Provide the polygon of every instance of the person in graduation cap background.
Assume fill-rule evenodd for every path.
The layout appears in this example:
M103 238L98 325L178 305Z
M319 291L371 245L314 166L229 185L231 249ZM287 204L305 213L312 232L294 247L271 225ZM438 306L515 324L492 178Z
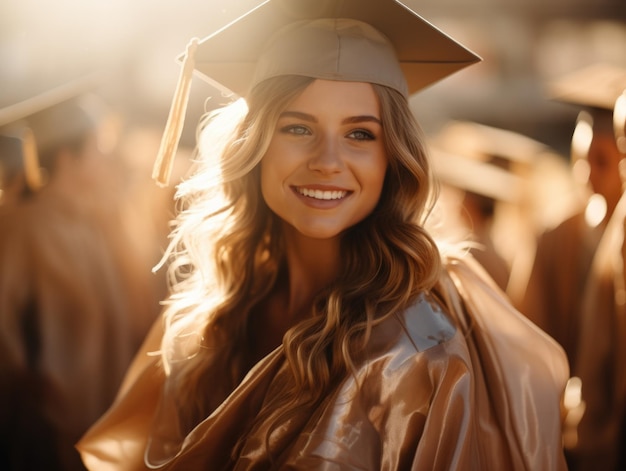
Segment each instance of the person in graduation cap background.
M572 379L568 385L564 434L564 444L570 469L623 469L623 464L615 468L615 447L621 425L616 427L617 422L622 420L619 412L622 400L615 379L614 368L622 368L614 361L621 335L614 314L614 289L599 288L599 281L611 270L605 266L608 262L598 262L606 257L606 249L599 250L614 230L605 235L622 194L623 184L620 174L624 153L618 147L613 124L614 104L626 86L626 69L610 63L596 62L568 73L545 85L550 98L576 108L580 112L572 134L571 167L572 179L580 191L573 193L573 205L558 224L540 234L532 268L520 310L562 345L568 357ZM613 260L620 260L615 249L611 249Z
M488 275L462 251L438 246L425 228L434 193L423 137L407 103L411 94L480 59L395 0L297 1L270 0L201 42L190 42L154 176L164 185L181 127L192 67L233 95L232 102L202 119L199 126L197 164L194 174L178 185L179 212L167 258L173 289L163 312L129 370L113 406L77 444L86 466L91 470L198 469L565 470L561 439L560 397L569 373L562 348L515 310Z
M626 280L625 276L626 242L624 237L626 221L626 139L626 72L620 82L624 90L615 98L613 113L614 132L611 136L619 165L614 170L621 179L622 195L611 214L593 257L581 304L576 369L572 372L579 377L581 386L579 423L575 423L575 440L571 444L569 452L572 469L582 471L600 469L610 471L626 468L626 351L624 345L626 334ZM618 87L612 87L614 94Z
M574 187L571 183L570 170L559 153L546 144L510 130L469 121L451 120L429 141L435 175L444 185L436 206L441 219L451 219L455 212L465 221L455 229L453 223L448 232L467 236L467 230L471 230L469 238L478 244L471 247L471 253L509 297L515 307L524 294L533 259L537 234L543 231L569 207ZM445 195L449 187L460 189L464 195L459 209L454 209L455 196Z
M459 239L473 241L469 251L503 292L506 292L510 276L510 267L494 240L494 228L498 215L499 205L514 205L520 197L522 180L512 172L500 166L495 159L483 161L470 155L448 152L442 145L431 142L430 149L435 176L441 183L441 191L436 204L443 206L437 210L451 221L444 224L450 227L445 233L456 234Z
M586 333L581 328L582 297L588 280L593 258L601 237L622 193L622 184L619 173L619 164L622 156L617 147L613 130L613 107L616 99L626 85L626 69L608 64L596 63L567 74L545 85L551 99L576 107L580 113L572 136L571 168L573 178L581 191L572 193L574 203L559 223L539 235L532 269L520 307L523 312L563 346L568 357L571 370L575 375L577 368L579 338Z
M85 469L74 445L92 423L100 417L112 403L126 370L159 311L158 288L142 250L124 222L128 201L109 134L103 135L111 111L96 93L91 78L73 80L0 110L0 166L2 170L0 206L0 381L0 469L13 471L48 470L76 471ZM152 243L147 236L140 243L149 248Z

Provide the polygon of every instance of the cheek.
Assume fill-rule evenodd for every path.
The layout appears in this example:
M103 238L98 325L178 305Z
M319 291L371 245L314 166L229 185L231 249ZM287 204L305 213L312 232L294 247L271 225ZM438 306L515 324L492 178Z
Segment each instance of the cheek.
M369 170L368 175L368 182L370 187L374 189L379 196L382 191L388 166L386 158L375 163Z

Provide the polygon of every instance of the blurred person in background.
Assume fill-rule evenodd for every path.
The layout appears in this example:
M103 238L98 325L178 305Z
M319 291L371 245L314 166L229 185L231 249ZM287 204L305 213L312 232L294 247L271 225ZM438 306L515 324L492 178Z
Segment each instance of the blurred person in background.
M626 193L622 192L621 198L615 207L594 255L583 300L578 343L576 369L573 373L580 378L580 402L573 401L571 407L578 407L583 414L578 427L571 426L572 469L576 471L606 470L615 471L626 469L626 287L625 272L626 248L624 236L626 221ZM615 143L620 155L619 172L623 191L626 186L626 80L614 84L624 90L616 101L613 118Z
M498 206L502 204L514 204L519 194L521 182L512 174L494 164L469 157L443 152L433 145L432 150L434 176L443 184L434 212L446 218L445 229L443 220L440 233L459 240L470 240L472 243L469 251L486 270L502 291L506 292L510 275L510 266L494 243L493 232Z
M615 331L605 330L600 321L606 318L604 304L595 300L586 308L585 293L592 277L593 260L604 232L623 191L619 168L623 155L618 151L613 126L613 105L626 84L626 70L605 64L595 64L567 75L548 85L548 92L553 99L575 105L581 110L572 136L571 164L572 176L579 190L576 195L578 204L572 214L555 227L542 234L539 239L533 268L521 309L527 316L552 336L564 347L570 363L572 378L569 383L565 406L566 412L564 439L570 468L576 470L585 444L579 440L577 425L585 406L580 396L581 368L588 371L589 359L598 355L602 356L612 343L611 339ZM593 375L582 382L583 394L611 416L615 411L603 408L611 404L612 393L606 383L611 381L608 367L595 362ZM606 464L602 467L599 454L593 458L595 469L611 470L616 469ZM597 433L591 442L602 442L609 446L610 440ZM587 412L587 420L594 421L595 412ZM578 350L586 343L584 355Z
M567 353L572 371L576 370L577 348L581 301L593 257L601 236L621 194L621 184L618 167L621 157L616 146L612 123L613 103L620 92L616 90L615 83L626 79L624 71L610 66L598 64L566 75L548 86L548 92L553 99L578 106L581 111L575 127L572 139L571 161L572 175L580 190L575 196L577 203L571 214L555 227L546 231L539 237L532 270L521 306L521 311L559 342Z
M462 230L461 237L468 235L479 244L472 248L472 253L487 270L518 309L526 287L535 250L537 235L562 214L568 197L572 192L567 167L562 156L545 144L522 134L510 130L469 121L451 120L430 138L436 155L433 160L434 170L443 182L462 190L463 199L455 204L462 212L453 209L452 214L456 213L462 216L453 232ZM438 211L443 219L450 218L450 212Z
M112 402L123 375L147 330L158 313L160 293L150 272L151 260L145 259L146 248L153 244L150 233L134 234L126 229L128 199L125 190L125 169L114 155L115 141L108 132L109 111L96 94L90 92L93 85L90 79L78 79L0 111L2 187L0 212L0 468L8 470L58 470L71 471L84 469L73 444Z

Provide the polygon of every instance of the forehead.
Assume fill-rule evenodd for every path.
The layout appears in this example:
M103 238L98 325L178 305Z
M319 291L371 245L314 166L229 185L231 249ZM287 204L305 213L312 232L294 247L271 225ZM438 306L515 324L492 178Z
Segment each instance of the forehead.
M329 114L339 114L370 115L380 117L380 105L379 98L371 84L366 82L354 82L317 79L312 82L297 96L287 105L286 110L305 108Z

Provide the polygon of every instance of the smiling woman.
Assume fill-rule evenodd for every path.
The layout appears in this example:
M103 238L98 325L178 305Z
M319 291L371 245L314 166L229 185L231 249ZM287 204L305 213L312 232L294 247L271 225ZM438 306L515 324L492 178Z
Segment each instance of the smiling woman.
M430 180L430 166L420 130L410 110L408 96L480 59L395 0L269 0L230 26L189 47L155 173L163 184L181 128L192 66L221 86L245 97L246 108L238 100L207 116L199 126L197 169L177 190L181 206L167 259L173 286L161 321L156 324L127 375L115 405L78 443L85 465L94 470L196 469L537 470L565 470L561 447L559 399L568 373L563 352L554 342L513 309L492 281L471 259L442 252L425 228L434 193Z

